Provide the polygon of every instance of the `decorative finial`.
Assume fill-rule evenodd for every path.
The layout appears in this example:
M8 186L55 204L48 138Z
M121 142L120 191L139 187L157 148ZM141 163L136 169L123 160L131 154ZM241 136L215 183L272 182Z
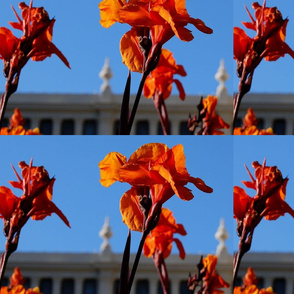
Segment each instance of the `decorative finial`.
M109 81L112 77L113 76L111 71L109 63L109 59L107 58L106 58L102 69L99 74L99 76L103 81L103 83L100 88L101 93L110 92L111 92L111 88L109 82Z
M216 90L216 96L219 98L223 98L227 97L227 89L225 85L226 80L230 77L229 76L225 68L225 64L223 59L221 59L220 64L220 65L216 74L215 73L215 78L219 83L219 84Z
M109 224L109 217L107 217L106 216L105 221L102 227L102 228L99 233L99 236L104 240L100 247L100 252L103 253L110 253L111 251L111 247L109 241L113 234L111 228Z
M229 235L225 227L224 218L220 219L220 223L217 231L215 234L215 238L219 241L219 245L217 247L216 254L219 256L227 255L227 248L225 244L226 239L230 236Z

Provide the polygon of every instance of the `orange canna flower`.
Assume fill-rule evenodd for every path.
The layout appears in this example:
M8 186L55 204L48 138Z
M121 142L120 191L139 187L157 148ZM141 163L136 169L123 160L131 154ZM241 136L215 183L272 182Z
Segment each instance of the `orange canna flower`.
M177 65L175 60L171 52L166 49L162 49L162 51L159 62L156 68L150 73L145 82L143 90L143 95L147 98L155 97L155 93L164 99L166 99L170 96L172 88L172 83L175 83L177 87L180 94L180 99L183 100L185 99L185 92L181 83L179 80L173 78L174 74L178 74L182 76L186 76L186 73L182 65Z
M175 83L178 89L180 95L179 96L181 100L185 100L185 92L183 87L181 83L178 79L174 79L174 74L178 74L182 76L186 76L186 73L182 65L177 65L175 60L171 52L166 49L162 49L160 57L159 62L154 70L147 76L143 89L143 93L146 98L152 98L156 109L159 115L162 128L164 134L166 135L170 134L170 124L166 107L165 100L170 96L172 89L172 84Z
M147 56L151 47L149 43L148 47L146 41L150 36L152 45L151 56L153 55L152 51L160 51L162 45L175 35L180 39L184 41L191 41L193 38L192 32L185 27L189 24L193 24L200 31L210 34L212 30L206 26L202 20L190 17L185 7L185 0L154 0L150 1L142 0L103 0L99 5L101 19L100 22L103 27L108 28L117 22L126 23L134 28L121 39L121 53L123 58L123 62L128 66L131 71L137 71L142 72L142 66L144 59L144 54L147 48ZM133 59L141 59L142 63L134 64ZM137 48L138 45L144 48Z
M196 114L192 119L190 116L188 123L188 128L192 133L196 132L197 135L222 135L225 133L219 129L225 128L226 130L230 127L216 112L217 98L216 96L208 95L205 99L201 98L199 105L197 106L199 113L197 118Z
M279 169L276 166L268 167L264 159L263 165L261 165L257 162L253 162L252 165L255 170L255 179L251 174L247 167L246 168L252 181L243 181L243 184L248 188L254 189L256 194L254 197L250 197L241 187L235 186L234 189L234 202L233 207L234 213L234 217L237 221L237 233L239 237L239 251L236 253L234 261L234 282L236 277L241 260L245 253L250 250L254 231L257 226L264 217L267 220L275 220L286 213L288 213L294 218L294 210L285 202L286 187L289 178L283 178Z
M16 37L13 34L10 30L4 27L0 27L0 59L3 59L5 64L5 62L9 62L12 57L13 54L17 48L19 44L20 40Z
M263 165L261 165L257 162L253 162L252 165L255 169L255 179L251 174L247 167L246 168L252 181L243 181L243 184L248 188L254 189L256 193L255 197L250 197L245 191L245 190L237 186L234 187L234 216L237 220L238 224L238 230L242 230L246 228L246 230L252 231L257 225L263 217L267 220L274 220L287 213L288 213L294 217L294 210L285 202L286 190L286 186L289 178L283 178L279 169L275 166L270 167L266 166L264 161Z
M157 226L150 232L145 241L143 249L143 254L147 257L151 257L160 254L165 259L170 255L172 247L172 243L175 242L178 249L180 258L185 259L185 251L183 246L180 240L172 236L177 233L183 236L187 234L182 224L177 224L175 219L171 211L166 208L162 208L162 210Z
M205 132L208 134L213 135L217 135L224 134L224 132L219 130L223 128L228 129L229 125L218 115L216 113L217 97L215 97L210 95L206 97L208 98L203 99L204 110L205 112L205 118L203 119Z
M25 289L24 285L25 281L19 268L17 267L16 267L10 279L10 285L5 287L2 287L0 290L0 294L41 294L41 293L38 287L36 287L32 289Z
M182 199L187 200L191 200L193 196L190 190L184 186L189 182L194 184L198 189L208 193L212 192L211 188L205 185L204 181L199 178L195 178L190 176L185 166L185 157L182 144L180 144L169 149L165 144L159 143L150 143L142 146L131 155L128 161L122 154L115 152L110 153L99 163L101 178L100 182L103 186L108 187L116 181L126 182L133 186L137 186L142 187L147 186L151 188L156 184L158 186L152 190L159 193L158 195L153 195L153 199L162 204L175 194Z
M24 127L25 121L19 109L17 108L15 108L14 112L10 120L10 126L8 127L4 127L0 129L0 135L41 135L39 128L31 129L26 130Z
M243 121L243 125L242 127L238 127L234 129L234 135L274 135L273 130L272 128L264 129L259 130L257 126L258 125L258 121L252 108L248 108L247 112Z
M190 200L194 197L190 189L184 186L189 182L194 184L197 188L207 193L211 193L212 189L205 184L200 178L195 178L190 176L185 166L185 157L182 145L173 146L170 150L165 144L159 143L150 143L142 146L131 155L129 159L117 152L110 152L99 164L101 178L100 181L103 186L108 187L117 181L129 183L133 187L123 195L120 202L120 208L123 220L131 230L141 231L145 231L146 227L154 229L161 211L161 206L170 198L175 194L180 198L184 200Z
M22 11L22 20L18 15L14 9L13 9L16 16L19 22L9 22L13 28L21 30L23 34L22 38L20 39L21 45L23 49L18 48L35 61L41 61L55 53L63 62L66 66L70 68L70 66L66 58L61 52L52 42L53 26L55 22L55 19L50 19L48 14L46 10L42 7L33 7L33 1L31 0L29 7L23 2L19 3L19 7Z
M251 5L255 11L255 20L249 11L246 7L245 7L252 22L243 22L244 26L249 29L253 30L257 33L254 38L249 37L242 28L235 27L233 32L234 46L234 58L237 63L237 74L239 78L239 89L234 98L234 104L233 123L234 127L241 101L245 94L250 91L254 72L256 68L264 58L267 61L274 61L281 57L284 57L287 53L294 59L294 52L285 42L288 19L283 19L280 11L275 7L266 7L266 0L264 1L262 6L256 2Z
M256 277L254 270L250 267L249 267L245 276L243 279L243 285L234 288L234 294L274 294L273 290L270 286L266 289L258 289L257 285L258 281L258 280Z
M9 181L13 187L22 190L23 195L20 197L15 196L11 190L4 186L0 186L0 217L3 218L5 225L11 227L18 228L23 226L30 216L33 220L41 220L55 212L63 221L66 225L70 227L68 220L52 201L52 197L53 185L55 180L54 178L50 178L48 173L43 166L38 167L32 166L32 160L28 166L25 162L20 162L19 165L22 170L21 177L18 174L13 166L13 168L18 179L18 181Z
M256 31L256 35L253 39L246 35L245 31L237 27L234 28L234 58L237 60L237 66L238 77L250 75L252 76L255 68L256 68L263 58L268 61L274 61L288 53L294 59L294 52L285 42L288 19L283 19L280 11L275 7L266 7L266 2L265 0L262 6L255 1L252 6L255 11L255 20L246 7L246 9L252 22L243 22L243 25L247 28Z
M228 288L229 284L225 281L223 279L220 275L216 273L217 256L209 254L205 258L201 257L200 263L197 265L198 271L198 276L195 274L192 278L190 275L188 282L188 286L191 293L215 294L221 294L226 293L221 288Z
M23 2L19 3L19 7L22 11L22 20L13 8L15 14L19 22L10 22L10 24L13 28L21 30L23 34L21 38L15 37L11 31L4 27L0 27L0 59L3 59L4 63L4 71L5 77L9 79L11 83L14 77L19 76L22 69L30 58L35 61L40 61L55 54L64 62L66 66L70 68L70 66L66 58L56 46L51 42L52 38L53 26L55 21L54 19L50 19L48 14L42 7L38 8L32 7L33 1L31 0L29 7ZM17 84L17 80L15 80L13 84Z
M206 291L205 293L217 294L218 293L223 293L225 292L219 289L223 288L228 288L229 284L225 281L223 279L220 275L216 273L216 269L215 269L217 262L217 256L215 256L208 254L207 257L203 258L203 263L205 271L205 276L203 280L204 282L204 287Z

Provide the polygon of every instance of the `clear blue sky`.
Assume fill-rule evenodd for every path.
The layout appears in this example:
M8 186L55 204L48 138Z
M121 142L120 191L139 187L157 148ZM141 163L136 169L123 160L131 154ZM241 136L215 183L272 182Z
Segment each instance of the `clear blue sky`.
M110 57L110 64L114 75L111 81L111 85L114 93L123 93L128 72L126 66L122 64L119 49L119 42L123 34L129 30L130 26L117 23L107 30L100 25L100 13L98 8L99 0L84 1L78 0L71 2L52 0L53 1L34 0L34 6L44 6L50 17L55 17L56 21L54 26L53 41L69 60L72 70L67 69L55 55L42 62L29 62L21 74L21 79L18 92L36 92L89 93L98 92L103 81L97 76L104 63L106 57ZM176 60L185 67L188 75L184 78L180 77L187 94L213 94L218 84L214 77L219 65L220 59L224 58L228 71L232 72L232 2L214 0L210 1L186 0L186 7L192 17L202 19L207 25L214 29L214 33L210 35L203 34L191 25L188 26L195 38L190 42L184 42L175 37L167 43L165 47L173 52ZM19 0L0 1L0 26L9 26L7 21L14 21L15 17L11 8L10 3L19 11L18 6ZM133 74L133 83L132 92L136 91L140 74ZM4 89L4 79L1 75L0 82L1 88ZM232 93L232 83L228 82L228 88Z
M54 28L53 41L69 60L72 70L67 69L55 55L42 62L29 62L22 72L18 92L82 93L89 93L98 92L103 81L97 76L104 63L106 57L110 57L110 64L114 75L111 81L111 85L114 93L122 93L124 88L127 75L127 68L122 64L119 49L119 40L124 33L129 30L130 26L117 23L107 30L99 24L100 16L98 5L99 1L74 1L68 8L68 3L55 0L50 1L34 0L34 6L44 6L51 17L56 17L56 22ZM214 1L186 0L186 7L191 16L201 19L215 31L212 35L205 35L192 26L189 26L196 38L190 42L183 42L175 37L167 43L165 47L173 52L178 63L183 65L188 73L187 77L180 77L185 89L188 94L213 94L218 84L214 77L221 58L223 58L230 76L227 86L230 94L237 89L238 81L235 73L236 65L233 57L232 30L233 26L242 26L241 21L248 21L249 18L244 8L245 3L252 13L251 5L252 1L247 0L239 1ZM267 62L263 61L255 72L251 92L274 92L293 93L294 76L293 71L294 61L291 57L287 56L275 62ZM294 2L290 0L267 0L267 6L278 6L284 18L289 17L286 40L293 49L294 45ZM7 1L0 1L0 26L9 26L7 22L15 20L10 3L18 10L18 0ZM136 91L140 74L133 74L132 93ZM4 89L5 80L1 74L0 79L1 88Z
M25 137L19 136L2 137L0 139L1 146L5 146L5 155L1 160L0 185L8 185L8 180L14 180L15 176L11 168L11 163L17 168L18 162L24 160L28 162L33 157L35 165L44 165L51 177L55 176L56 180L54 187L53 200L68 218L73 228L67 228L56 215L49 217L42 221L29 221L21 233L19 251L58 251L89 252L98 251L102 242L98 234L104 222L106 216L110 216L110 222L114 235L110 241L114 252L122 252L127 234L127 227L122 223L119 208L119 202L121 195L131 187L127 184L117 183L108 188L103 187L99 182L100 176L98 164L109 152L114 151L120 152L128 157L139 147L145 143L158 142L166 143L170 147L182 143L186 157L186 165L189 172L192 176L201 178L214 189L213 194L207 194L200 191L190 184L188 186L193 192L195 198L189 202L180 200L176 195L166 203L165 207L170 208L178 222L183 224L188 232L187 236L180 237L188 253L213 253L218 243L214 236L219 224L220 218L224 217L231 238L227 241L228 249L232 252L232 159L232 137L228 136L220 137L216 146L214 137L205 136L197 138L193 136L173 136L169 137L157 136L144 137L138 136L123 137L111 136L90 136L86 137L76 136L60 136L48 137L41 136ZM136 232L134 234L132 251L134 251L140 234ZM4 250L4 238L1 233L0 242L0 250Z

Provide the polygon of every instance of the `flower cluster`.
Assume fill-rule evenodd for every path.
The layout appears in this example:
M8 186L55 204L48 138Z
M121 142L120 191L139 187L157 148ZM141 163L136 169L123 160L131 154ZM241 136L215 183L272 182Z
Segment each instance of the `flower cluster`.
M32 288L34 289L28 288L30 289L25 289L24 285L25 281L19 268L17 267L16 267L10 279L10 285L8 286L2 287L0 290L0 294L42 294L39 289L38 287Z
M243 120L243 126L239 127L236 127L234 130L234 135L274 135L273 129L271 128L258 130L258 121L252 108L249 108Z
M27 130L24 128L25 122L21 113L19 109L17 108L15 108L14 112L10 120L10 126L6 127L2 127L0 130L0 135L41 135L39 128L29 129Z
M263 6L256 2L252 3L252 7L255 11L255 20L247 8L246 9L250 18L251 22L243 22L243 25L248 29L255 31L256 34L254 38L249 37L244 30L238 27L234 27L233 37L234 35L234 58L237 63L237 74L239 78L239 91L234 100L234 121L236 119L241 100L246 93L250 91L254 72L257 67L264 58L267 61L274 61L288 54L294 59L294 52L285 41L286 35L286 30L288 19L283 19L281 12L275 7L266 7L266 1L264 0Z
M264 217L267 220L275 220L287 213L294 217L294 210L289 206L285 200L286 194L286 189L288 178L283 178L281 171L275 166L266 166L266 162L265 159L262 165L256 161L251 164L255 170L255 179L246 166L251 181L243 181L243 184L248 188L252 189L256 192L254 197L249 196L244 189L238 186L234 186L234 195L233 202L234 217L237 221L237 233L239 237L239 252L235 255L234 266L234 280L235 278L243 255L250 250L254 231L257 226Z
M208 95L205 99L201 98L199 105L197 106L198 110L198 116L194 115L194 117L189 119L188 124L189 130L193 133L200 135L222 135L225 133L220 129L227 129L230 127L221 117L221 116L216 113L217 100L217 96Z
M142 220L146 218L148 224L148 213L152 215L151 219L160 212L162 205L175 194L180 198L184 200L190 200L194 197L190 189L184 186L190 182L204 192L211 193L212 189L205 184L203 180L190 176L185 166L185 156L183 150L183 146L180 144L169 149L165 144L159 143L150 143L142 146L132 154L128 160L121 154L117 152L111 152L99 163L101 178L100 182L103 186L107 187L117 181L129 183L133 187L123 195L120 202L120 208L123 220L131 230L139 231L143 230Z
M216 272L217 256L209 254L205 258L201 257L199 264L197 265L198 269L198 275L195 274L194 276L189 278L188 283L189 290L193 293L212 294L221 294L225 292L221 288L228 288L229 284Z
M133 28L122 37L120 44L120 49L124 64L126 64L131 71L142 72L148 69L154 69L159 58L162 46L175 35L180 39L184 41L191 41L193 38L191 31L186 28L187 24L192 24L200 31L210 34L213 31L208 27L199 19L192 18L188 13L185 7L185 1L174 0L152 1L103 0L99 5L101 18L100 22L103 27L108 28L117 22L129 24Z
M19 3L19 7L22 12L20 17L13 7L13 10L17 18L18 22L10 22L10 25L15 29L22 31L22 37L20 38L16 37L12 32L12 31L5 27L0 27L0 59L2 59L4 63L4 75L6 78L6 89L5 94L2 95L0 103L0 127L4 115L7 103L9 98L17 89L21 71L22 69L31 58L34 61L41 61L55 53L63 62L66 66L70 68L69 62L62 53L52 42L53 28L55 21L54 19L50 19L46 10L42 7L33 7L33 0L31 0L30 5L27 5L23 2Z
M275 294L273 291L272 287L265 288L261 289L258 288L257 283L258 285L258 280L256 277L254 270L250 267L249 267L243 279L243 285L241 286L234 287L234 294Z
M18 231L30 217L34 220L41 220L55 212L63 221L68 226L70 226L68 220L52 201L53 186L55 181L55 178L50 178L48 173L43 166L33 166L31 161L29 165L22 161L18 164L22 171L20 177L18 174L14 168L13 168L17 177L18 181L10 181L10 184L15 188L22 190L22 197L17 197L10 189L5 186L0 186L0 216L4 221L5 227L4 231L14 230Z

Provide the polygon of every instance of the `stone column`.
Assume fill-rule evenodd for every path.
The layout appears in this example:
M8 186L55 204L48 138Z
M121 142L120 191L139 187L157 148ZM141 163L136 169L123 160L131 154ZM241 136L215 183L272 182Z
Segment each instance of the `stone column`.
M113 133L113 127L114 127L111 119L109 113L105 114L101 113L101 115L99 117L98 130L98 134L101 135L112 135Z
M39 288L40 286L40 279L38 277L34 277L32 278L31 279L30 288L33 288L38 286Z
M157 119L154 119L152 118L148 121L149 125L149 135L157 135L157 123L158 123ZM151 293L153 293L152 291Z
M149 292L150 294L157 293L157 280L155 279L149 279Z
M53 135L60 135L61 133L61 119L57 118L55 118L54 120L53 118L52 134Z
M77 135L82 135L83 131L83 119L79 118L77 119L75 119L74 122L74 134Z
M177 119L173 118L171 124L171 135L179 135L180 127L180 121Z
M179 294L180 286L180 280L176 278L172 277L170 277L170 290L171 294Z
M265 118L264 121L264 129L266 129L270 127L273 128L273 120L270 118Z
M52 290L52 294L60 294L61 292L61 278L59 277L54 277L53 280Z
M98 293L113 293L113 281L111 275L111 273L106 271L101 271L99 277L99 289ZM80 293L75 293L78 294Z
M40 120L37 118L32 118L31 120L31 124L30 128L33 129L37 127L41 128L40 127Z
M293 135L293 126L294 122L293 119L288 118L287 120L286 118L286 129L285 134L288 135Z
M293 293L294 289L293 285L294 283L294 279L290 277L286 277L286 293L293 294L294 292Z
M79 278L75 278L74 281L74 294L82 294L83 286L83 279L78 277Z
M264 288L271 287L269 286L273 287L273 279L270 277L265 277L264 280Z

